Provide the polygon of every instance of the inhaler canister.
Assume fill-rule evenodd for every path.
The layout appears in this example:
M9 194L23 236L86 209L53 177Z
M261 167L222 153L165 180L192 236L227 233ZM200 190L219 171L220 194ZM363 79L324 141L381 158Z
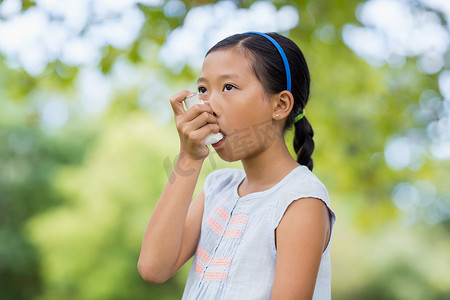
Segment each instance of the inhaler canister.
M184 101L187 109L188 111L193 105L201 103L202 105L203 101L199 99L199 97L198 93L194 92L194 93L186 97ZM223 136L220 132L216 134L215 133L211 133L205 137L205 145L208 145L216 143L220 141L223 137Z

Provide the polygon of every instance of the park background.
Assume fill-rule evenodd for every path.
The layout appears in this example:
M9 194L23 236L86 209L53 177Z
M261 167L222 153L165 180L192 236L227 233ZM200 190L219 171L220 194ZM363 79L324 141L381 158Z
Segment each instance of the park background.
M92 0L0 0L0 299L70 300L133 299L180 299L192 260L167 282L159 285L148 284L140 278L136 267L144 230L176 160L179 143L168 98L181 89L195 90L203 57L209 47L228 35L251 30L279 32L291 38L301 47L309 64L312 78L312 91L307 113L315 131L314 173L326 184L337 217L332 245L332 299L450 299L450 2L446 0L340 0L266 1ZM224 163L212 150L206 160L194 196L200 191L207 173L225 167L241 167L240 163ZM286 141L292 151L292 136L290 132Z

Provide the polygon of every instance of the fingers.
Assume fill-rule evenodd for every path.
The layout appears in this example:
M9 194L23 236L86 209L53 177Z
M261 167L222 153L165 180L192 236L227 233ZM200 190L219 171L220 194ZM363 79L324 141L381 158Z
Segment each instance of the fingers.
M202 107L197 107L194 106L188 111L190 114L191 110L198 110L200 111L194 114L192 119L188 121L185 120L190 117L187 112L185 115L179 117L177 124L179 131L185 135L189 135L189 132L195 131L210 124L218 127L217 120L212 114L206 111L201 111Z
M206 104L197 104L193 106L183 115L183 120L184 122L188 122L193 120L198 116L202 114L207 113L212 116L213 116L213 111L210 105Z
M174 112L175 116L184 114L185 112L182 102L188 95L192 94L192 92L185 90L184 90L172 96L169 100L171 104L172 108Z
M200 145L205 146L200 142L205 140L206 136L211 133L219 133L220 128L209 101L204 101L201 103L193 105L189 110L185 111L182 103L187 96L192 93L186 90L185 90L176 94L170 98L171 105L175 115L175 123L180 136L181 143L187 150L192 148L195 153L194 145Z
M216 124L218 123L216 118L210 113L205 111L204 111L199 114L199 115L189 122L186 124L194 130L199 128L207 124Z
M220 129L218 125L216 124L208 124L196 130L188 132L188 137L190 140L199 144L204 141L207 135L211 133L218 133Z

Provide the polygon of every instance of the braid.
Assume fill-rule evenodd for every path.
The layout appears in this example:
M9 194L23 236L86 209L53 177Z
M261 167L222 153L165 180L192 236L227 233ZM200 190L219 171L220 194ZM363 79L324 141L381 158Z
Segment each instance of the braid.
M312 171L313 167L312 152L313 154L315 144L313 139L314 133L311 125L305 116L303 118L294 124L295 128L295 132L293 146L294 144L294 149L297 155L297 162L302 165L306 166Z

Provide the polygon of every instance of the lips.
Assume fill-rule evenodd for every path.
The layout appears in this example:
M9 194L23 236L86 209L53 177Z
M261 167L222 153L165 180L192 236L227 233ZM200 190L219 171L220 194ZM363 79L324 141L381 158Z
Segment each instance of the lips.
M226 135L221 131L218 132L222 133L223 137L221 140L216 143L215 143L211 145L215 148L221 146L223 144L226 137Z

